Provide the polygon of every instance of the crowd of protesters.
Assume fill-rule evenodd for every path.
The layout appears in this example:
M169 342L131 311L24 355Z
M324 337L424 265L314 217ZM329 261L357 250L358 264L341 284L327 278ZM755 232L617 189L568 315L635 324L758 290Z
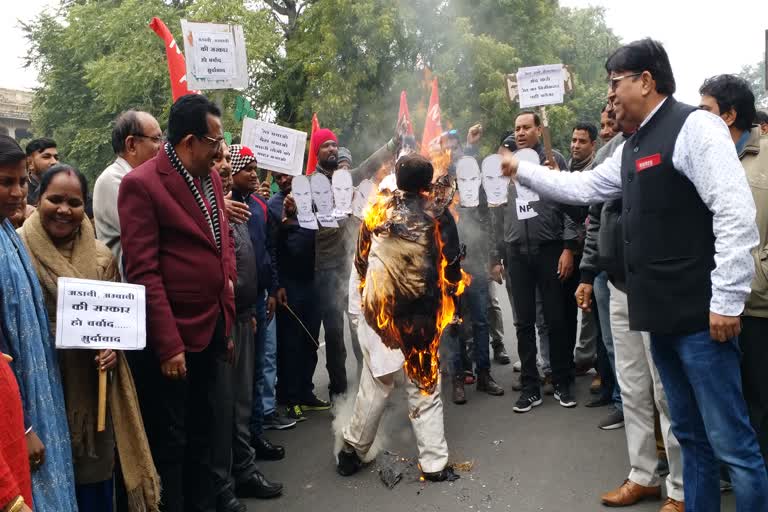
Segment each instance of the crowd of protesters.
M299 222L291 175L261 170L253 147L225 142L220 109L203 95L184 95L173 104L165 131L151 113L127 110L115 118L111 142L116 157L92 186L76 168L61 162L55 140L33 139L24 150L10 137L0 136L0 373L0 509L4 511L245 511L243 500L276 498L284 488L260 472L257 460L283 460L287 450L266 440L264 431L291 429L351 393L372 362L358 334L362 317L353 262L362 220L354 213L338 217L334 227L309 228ZM721 488L732 487L739 512L768 511L768 385L762 375L768 361L768 113L758 111L748 83L732 75L714 76L700 87L701 104L693 108L674 100L675 80L663 47L646 39L619 48L606 63L610 84L601 118L574 124L568 158L545 147L540 115L524 110L496 145L510 180L506 204L493 204L481 188L477 207L455 203L462 269L472 278L461 303L463 323L444 332L441 363L454 404L468 402L467 386L499 398L508 389L520 392L508 405L517 413L530 413L550 394L565 409L576 407L575 376L592 374L590 407L605 407L599 429L625 429L630 467L626 480L600 497L604 505L621 507L664 496L661 512L719 511ZM139 351L55 349L58 277L132 283L146 287L147 349ZM363 180L377 181L402 158L406 139L400 131L358 166L330 129L313 131L309 150L318 158L314 172L331 180L337 169L347 169L356 188ZM481 158L482 126L472 126L463 142L455 130L443 133L432 149L450 153L449 177L462 157ZM490 364L510 365L499 301L510 300L518 349L511 383L496 382ZM339 474L351 475L367 448L352 441L350 425L339 460ZM110 374L106 429L96 431L98 369ZM320 341L324 342L329 390L314 388ZM524 185L541 195L529 202L536 215L520 216ZM347 376L347 345L353 348L359 374ZM526 149L535 152L539 163L518 162L513 153ZM428 434L442 439L442 407ZM431 480L448 461L445 442Z

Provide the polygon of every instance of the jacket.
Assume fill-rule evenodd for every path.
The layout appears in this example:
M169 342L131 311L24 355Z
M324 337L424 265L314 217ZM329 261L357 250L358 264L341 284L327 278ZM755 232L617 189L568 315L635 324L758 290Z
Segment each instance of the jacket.
M602 203L591 205L589 211L583 255L580 265L582 283L592 284L596 275L603 271L607 273L613 285L625 292L624 251L622 237L622 200L618 199ZM616 149L626 140L626 135L619 133L597 152L594 165L598 165L613 154Z
M236 313L239 318L250 315L258 301L264 295L260 295L259 275L256 255L246 222L241 224L230 224L233 237L236 262L237 278L235 285L235 299Z
M300 226L295 218L290 218L283 220L283 205L286 195L281 191L271 197L268 203L268 208L275 249L275 259L280 277L284 284L289 281L293 282L308 283L313 280L315 272L315 254L316 234L315 230L307 229Z
M756 220L760 238L760 243L753 251L756 272L751 286L752 290L746 302L744 315L767 318L768 314L768 136L760 134L760 126L752 128L747 144L739 156L752 192L757 210Z
M261 289L266 289L271 297L280 287L276 254L268 212L267 201L256 192L246 196L233 189L232 194L233 200L245 203L249 208L251 215L246 224L250 235L257 268L259 285Z
M217 246L209 225L182 176L175 170L163 148L156 156L135 169L124 177L119 189L118 202L125 276L126 282L145 285L147 306L147 343L161 362L185 351L200 352L209 345L219 318L223 315L226 334L230 333L235 314L233 286L237 279L233 242L222 210L214 212L219 218L221 228L221 251ZM223 207L224 201L220 178L217 173L211 173L217 203Z
M504 214L503 226L497 222L497 230L503 229L503 232L498 232L496 238L499 243L503 242L518 247L521 253L535 253L539 245L544 243L561 242L566 249L576 250L578 243L578 224L585 221L587 213L587 208L560 204L550 200L543 199L530 203L537 214L534 218L519 220L516 210L517 191L514 181L510 181L507 205L503 208ZM568 172L567 164L563 156L557 151L553 151L555 159L562 172ZM539 155L541 164L546 160L544 147L540 142L533 148ZM505 254L503 244L499 249L499 254Z

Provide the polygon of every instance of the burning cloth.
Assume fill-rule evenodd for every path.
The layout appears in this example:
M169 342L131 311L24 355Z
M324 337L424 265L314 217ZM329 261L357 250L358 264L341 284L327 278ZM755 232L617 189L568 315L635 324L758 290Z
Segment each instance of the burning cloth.
M467 281L460 267L460 248L455 221L441 201L427 194L397 190L391 195L380 195L367 211L361 229L354 263L361 280L362 310L367 323L387 347L401 350L405 359L404 369L411 381L425 394L432 394L438 381L439 372L438 349L442 331L450 324L457 321L456 297L462 293Z

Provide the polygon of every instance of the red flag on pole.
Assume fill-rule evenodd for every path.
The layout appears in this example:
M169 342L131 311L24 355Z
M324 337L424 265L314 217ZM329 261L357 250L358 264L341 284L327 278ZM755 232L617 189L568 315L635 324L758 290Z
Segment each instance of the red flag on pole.
M422 140L421 147L421 151L422 155L429 157L430 149L431 145L439 138L442 132L441 119L441 115L439 101L438 82L436 78L432 80L432 90L429 103L429 107L427 111Z
M404 119L407 124L406 135L414 136L414 132L410 114L407 102L407 95L405 90L401 91L400 104L398 118L398 129Z
M185 58L168 28L161 19L154 16L149 25L152 30L165 42L168 65L172 91L173 101L184 95L196 92L197 91L190 91L187 86Z
M312 119L312 125L310 137L310 141L309 152L306 170L306 175L311 175L315 171L317 164L317 150L319 149L314 147L312 142L314 137L313 137L315 132L320 129L318 118L315 112Z

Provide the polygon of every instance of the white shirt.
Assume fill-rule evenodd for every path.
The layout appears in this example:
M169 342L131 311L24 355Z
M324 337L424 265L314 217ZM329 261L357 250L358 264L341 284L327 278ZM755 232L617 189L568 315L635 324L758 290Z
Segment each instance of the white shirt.
M121 275L123 274L122 262L121 231L117 205L119 187L124 176L133 169L123 157L118 157L115 161L100 174L94 186L93 199L93 207L96 235L99 240L103 242L110 248L118 263Z
M712 287L711 312L727 316L739 316L743 310L755 269L751 251L759 242L758 231L754 220L756 215L755 204L734 144L726 125L719 117L699 109L688 116L677 138L673 154L674 168L690 180L704 203L713 214L713 228L715 239L715 266L711 275ZM621 164L623 149L623 143L611 156L590 172L584 173L553 172L549 169L526 162L520 162L516 177L521 183L556 201L571 204L592 204L620 198L622 193ZM640 125L645 125L663 104L664 99Z

